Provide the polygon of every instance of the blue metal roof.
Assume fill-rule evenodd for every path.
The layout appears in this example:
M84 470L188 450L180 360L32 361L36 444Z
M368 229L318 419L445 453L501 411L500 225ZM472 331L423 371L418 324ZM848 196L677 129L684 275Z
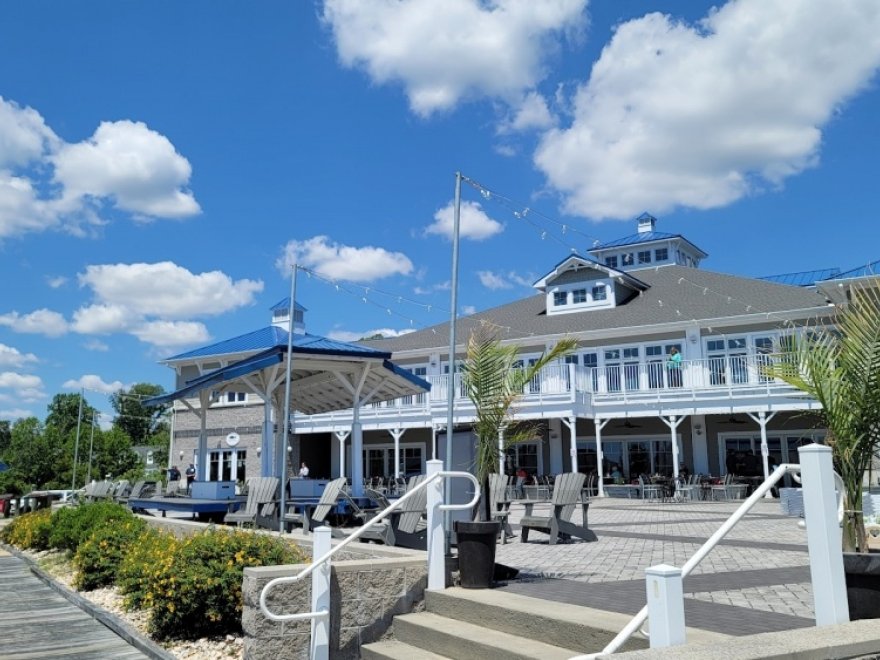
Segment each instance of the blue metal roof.
M284 298L280 301L271 307L270 306L270 311L275 311L279 309L289 309L289 301L290 299L289 296ZM297 302L295 305L295 310L304 312L308 310Z
M261 351L275 347L282 346L286 348L288 340L288 331L276 326L268 326L259 330L173 356L163 361L169 362L188 359L212 357L244 352ZM357 356L391 358L390 353L354 344L333 340L315 335L294 333L293 344L296 352L315 353L330 353Z
M597 245L592 247L590 251L614 247L618 247L654 241L678 238L684 238L679 234L673 234L664 232L652 231L650 232L638 233Z
M840 274L840 268L828 268L817 270L782 274L756 278L764 281L795 286L810 286L819 281L834 278Z
M877 260L866 265L855 268L845 272L837 272L832 276L822 279L844 279L880 275L880 260Z

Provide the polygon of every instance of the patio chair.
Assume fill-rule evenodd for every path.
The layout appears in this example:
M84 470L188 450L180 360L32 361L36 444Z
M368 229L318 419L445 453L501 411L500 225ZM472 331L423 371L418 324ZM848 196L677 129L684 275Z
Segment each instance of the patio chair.
M507 475L489 474L489 483L490 511L493 520L497 520L501 522L501 543L505 544L508 536L514 536L509 520L511 500L509 496L509 485L510 479Z
M155 490L156 481L139 480L125 492L114 497L117 502L125 504L131 499L138 499L152 496Z
M550 505L550 511L543 515L533 514L534 502L525 502L525 513L520 522L521 528L521 542L527 542L529 530L534 529L549 534L549 544L554 546L559 538L567 539L573 536L588 541L596 541L597 537L588 527L587 517L589 502L580 498L585 478L583 473L565 473L557 476ZM570 521L577 504L581 505L583 524L576 524Z
M264 509L264 505L273 504L278 496L279 479L275 477L255 477L248 480L248 494L245 506L237 511L227 513L224 518L224 523L235 523L239 528L247 523L257 527L257 515L270 515L270 512Z
M427 512L427 490L421 490L416 496L404 502L401 509L395 511L387 518L374 525L361 539L365 541L372 540L395 546L424 550L427 546L427 524L424 518ZM383 510L392 504L383 494L369 488L365 493ZM407 492L415 488L427 478L424 474L409 478L407 485Z
M665 490L663 486L659 484L647 483L641 474L638 478L643 500L653 500L660 501L665 498Z
M691 475L686 479L679 478L675 483L675 490L674 499L679 502L688 501L694 501L699 499L701 489L697 475Z
M710 487L711 497L713 501L727 500L730 499L729 487L732 482L732 474L727 473L720 484L715 484Z
M346 497L347 478L341 477L327 483L318 502L288 500L286 503L287 509L283 516L283 522L302 526L303 531L307 533L316 526L323 524L330 513L335 507L339 498Z

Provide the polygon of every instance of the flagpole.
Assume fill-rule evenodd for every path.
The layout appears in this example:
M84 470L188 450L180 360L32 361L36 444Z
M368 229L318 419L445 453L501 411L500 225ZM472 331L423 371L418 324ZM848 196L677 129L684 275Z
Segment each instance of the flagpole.
M447 393L446 459L445 468L448 472L453 469L453 454L452 450L454 393L456 334L458 282L461 185L462 176L460 172L456 172L452 245L451 301ZM448 509L445 513L446 541L446 555L451 544L451 513ZM451 504L450 480L446 479L444 490L446 503Z
M290 430L291 373L293 360L292 351L294 328L295 305L296 291L297 265L295 262L292 266L289 306L288 340L287 347L287 364L285 382L285 393L282 448L280 453L282 465L281 474L281 485L279 519L279 534L283 534L284 528L285 502L286 498L287 464L288 454L287 449L288 437Z

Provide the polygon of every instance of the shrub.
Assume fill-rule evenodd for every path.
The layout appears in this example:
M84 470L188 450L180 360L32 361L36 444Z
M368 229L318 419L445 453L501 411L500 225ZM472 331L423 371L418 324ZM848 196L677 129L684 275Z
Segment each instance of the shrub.
M188 538L180 544L166 573L160 579L155 590L144 599L152 602L150 621L151 630L159 639L178 638L189 639L240 632L242 604L241 587L244 567L303 562L304 555L301 551L276 538L243 532L210 529Z
M17 517L9 524L0 531L0 537L5 542L23 549L44 550L49 547L49 538L52 525L52 513L48 508L34 512L27 513Z
M153 595L160 589L164 589L171 576L171 568L175 554L181 542L171 533L148 527L128 549L119 566L117 573L117 585L125 597L124 606L129 609L150 609L153 604Z
M79 545L89 538L96 527L108 522L122 522L130 520L134 517L130 510L125 506L111 502L83 503L77 506L60 508L55 513L52 520L52 530L49 537L50 547L75 553Z
M73 560L76 569L75 586L80 589L89 590L114 584L120 563L130 547L143 533L147 525L144 521L132 516L129 520L122 522L114 521L106 522L95 527L90 537L79 545Z

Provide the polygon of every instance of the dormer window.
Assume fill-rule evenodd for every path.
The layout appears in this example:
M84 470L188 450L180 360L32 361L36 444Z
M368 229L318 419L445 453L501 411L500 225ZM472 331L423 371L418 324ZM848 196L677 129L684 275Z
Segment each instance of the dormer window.
M634 257L633 253L624 253L622 256L622 263L621 261L623 267L634 266Z
M606 257L605 262L606 265L612 268L618 268L618 257L615 255Z
M657 262L666 261L668 258L668 248L659 248L655 250L655 259Z
M607 288L603 285L598 286L594 286L592 289L592 295L593 301L605 301L607 298Z
M574 304L583 303L587 302L587 293L586 289L577 289L572 292L572 303Z
M553 293L554 306L565 306L567 303L567 292L563 291L558 291Z
M638 251L638 264L647 264L651 263L651 250Z

